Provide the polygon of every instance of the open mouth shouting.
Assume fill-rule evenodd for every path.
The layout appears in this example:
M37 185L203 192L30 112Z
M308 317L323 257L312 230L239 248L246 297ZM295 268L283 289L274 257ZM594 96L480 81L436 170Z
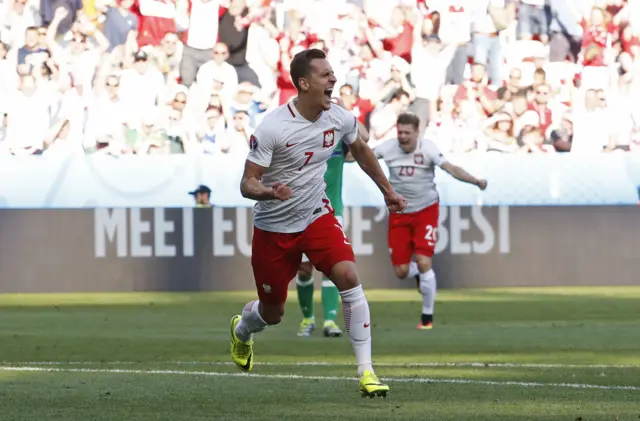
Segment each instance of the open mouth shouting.
M325 89L324 94L325 98L325 102L331 102L333 87Z

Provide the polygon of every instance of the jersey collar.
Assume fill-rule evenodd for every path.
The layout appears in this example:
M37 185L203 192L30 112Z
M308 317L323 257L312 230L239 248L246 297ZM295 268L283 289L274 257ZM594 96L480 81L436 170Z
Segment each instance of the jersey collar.
M300 114L295 105L295 101L297 97L292 98L287 104L288 111L292 117L292 118L296 119L300 119L304 121L308 122L312 124L320 120L324 113L324 111L322 111L319 115L314 121L310 121Z

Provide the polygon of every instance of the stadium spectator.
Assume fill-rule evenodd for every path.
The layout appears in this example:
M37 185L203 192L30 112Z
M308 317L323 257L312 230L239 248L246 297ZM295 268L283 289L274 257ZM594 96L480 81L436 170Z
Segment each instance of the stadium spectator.
M438 34L443 43L447 45L457 45L457 49L447 71L446 83L449 84L461 85L464 80L465 68L470 52L471 40L473 3L462 2L454 0L438 0L433 7L433 12L438 12Z
M130 11L134 3L134 0L117 0L107 2L102 6L106 9L104 13L104 33L109 42L109 51L113 51L114 48L125 44L130 37L136 37L139 25L137 16Z
M189 0L187 14L188 14L187 23L183 36L184 44L184 50L180 66L180 75L181 83L188 87L195 81L200 68L212 58L216 59L216 55L220 55L215 50L216 44L218 37L219 20L223 10L220 6L219 0ZM228 58L229 52L227 47L224 59Z
M211 200L211 190L208 186L204 185L200 185L193 191L189 192L190 195L194 196L195 206L198 207L210 207L212 206L210 202Z
M50 25L54 20L58 20L55 33L56 37L64 36L76 24L79 13L83 8L82 0L40 0L40 17L43 25ZM60 13L61 8L65 13ZM59 19L56 17L63 16Z
M474 63L471 68L471 78L459 85L454 97L455 106L460 106L463 101L469 101L475 104L479 112L486 117L491 116L498 108L496 101L498 100L496 92L488 87L487 81L486 66L482 63Z
M495 114L490 118L483 122L484 129L482 135L482 140L480 143L483 150L497 152L517 152L518 146L514 133L514 124L513 117L510 113L502 111Z
M520 0L517 13L518 19L518 34L520 39L530 40L537 36L544 44L548 41L549 27L549 23L548 19L549 11L547 6L545 0Z
M570 152L572 144L573 138L573 117L570 112L566 112L562 118L560 127L557 128L551 131L550 135L550 139L557 153L558 152Z
M476 148L476 143L477 125L479 122L479 117L475 106L470 101L462 101L457 106L454 102L453 91L446 86L441 92L441 99L439 103L437 116L428 126L426 132L426 136L435 141L441 151L446 152L467 152Z
M550 62L563 62L567 60L574 63L578 61L578 57L581 50L582 39L584 31L579 22L579 18L578 11L581 5L581 0L549 0L549 12L551 17L549 26L550 36L549 40L550 48Z
M534 87L533 87L535 95L533 100L529 105L529 110L533 110L538 114L540 123L539 127L544 137L552 123L552 113L549 104L549 98L551 94L551 90L550 86L543 82L538 82L538 84L534 83Z
M257 13L251 14L249 9L246 4L246 0L231 0L228 9L223 12L219 24L219 41L227 45L229 49L229 55L226 61L235 68L239 82L248 81L255 85L260 86L256 72L249 66L247 59L247 53L249 33L249 27L255 22L260 20L260 13L264 13L259 9L254 9Z
M224 137L224 120L222 117L222 109L214 106L209 106L205 113L204 121L200 123L200 127L196 134L196 140L190 149L192 153L215 154L221 152L221 144Z
M41 21L38 8L35 3L27 0L14 0L3 2L0 6L0 35L2 42L13 48L18 48L26 44L26 32L28 28L32 28L36 29L40 27Z
M490 85L494 87L499 87L503 80L502 74L503 60L503 49L500 37L501 32L509 27L514 18L515 12L515 6L513 2L502 0L483 0L478 1L471 16L472 35L474 52L473 56L474 62L481 63L487 66Z
M238 84L238 75L235 68L226 61L230 57L229 47L220 41L213 46L211 59L205 62L198 70L195 79L198 85L198 90L201 89L207 91L214 89L229 102L235 95Z
M638 117L630 111L640 107L640 7L638 1L610 0L583 2L576 0L483 0L478 2L403 0L384 1L310 0L292 2L277 0L87 0L83 4L76 0L7 0L0 5L0 106L3 115L0 154L87 153L129 154L166 153L245 153L249 134L267 112L296 94L287 68L292 55L304 48L317 47L327 51L338 81L333 95L370 129L372 145L394 136L395 115L409 108L421 118L421 130L447 152L514 151L514 142L530 151L552 149L573 154L588 151L638 151Z
M511 69L508 78L505 82L505 86L508 91L512 94L516 94L519 90L523 88L522 75L522 70L517 67Z
M123 70L120 79L120 94L122 99L133 116L139 116L146 110L150 109L161 103L166 90L165 82L160 71L149 60L148 54L143 50L139 50L133 54L133 67Z
M603 92L594 89L590 89L585 92L584 106L576 112L574 123L575 124L571 152L601 152L611 144L616 142L613 139L615 129L610 123L610 119L611 115L608 111L604 100Z
M223 137L220 147L222 152L232 155L246 156L249 151L249 141L252 134L253 134L253 130L250 126L250 118L247 112L243 110L238 110L233 114L232 123Z
M396 90L390 102L386 104L382 103L378 105L372 114L370 122L371 127L370 134L371 138L369 143L372 147L385 140L396 137L396 122L398 115L407 111L410 101L410 94L403 90Z
M545 138L543 132L540 127L530 126L526 126L521 137L521 142L523 145L520 149L521 152L528 153L543 153L554 152L555 150L549 145L544 144Z
M108 152L114 154L138 154L142 155L151 154L165 154L169 153L169 137L166 129L166 125L159 116L158 110L154 107L145 111L141 118L136 118L129 121L126 125L125 140L124 144L115 144L109 143L105 145Z
M127 121L127 105L122 99L120 95L120 78L115 75L109 75L104 82L104 86L97 87L94 92L95 98L90 106L87 118L86 133L84 144L91 148L97 147L97 145L123 144L125 132L124 127Z
M414 45L412 53L411 80L415 87L415 99L410 110L420 118L419 133L423 134L429 122L436 113L436 104L441 87L445 84L447 70L457 49L457 45L443 45L436 34L425 35L421 29L414 29ZM424 69L429 69L429 77L424 77Z
M368 126L369 115L374 109L372 102L367 99L363 99L358 96L351 85L345 84L339 89L339 98L342 102L342 105L356 116L361 124Z

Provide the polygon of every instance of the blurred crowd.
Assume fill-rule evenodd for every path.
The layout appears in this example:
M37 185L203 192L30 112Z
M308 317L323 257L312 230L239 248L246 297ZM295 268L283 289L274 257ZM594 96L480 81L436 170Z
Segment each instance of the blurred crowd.
M372 146L395 136L395 118L407 109L421 117L421 132L447 152L623 152L640 150L640 0L0 0L0 156L78 152L117 154L247 154L249 137L266 113L296 95L288 70L292 55L309 47L325 49L339 81L333 95L370 130Z

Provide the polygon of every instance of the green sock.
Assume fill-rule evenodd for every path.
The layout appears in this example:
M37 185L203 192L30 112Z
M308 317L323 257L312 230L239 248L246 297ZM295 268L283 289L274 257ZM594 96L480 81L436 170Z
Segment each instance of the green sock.
M312 276L306 279L301 278L298 274L296 281L299 304L304 318L314 318L314 303L313 299L314 293L314 284Z
M324 315L324 321L334 321L337 319L337 315L339 302L339 292L337 288L332 281L325 277L324 276L322 283L321 296L322 294L322 303Z

